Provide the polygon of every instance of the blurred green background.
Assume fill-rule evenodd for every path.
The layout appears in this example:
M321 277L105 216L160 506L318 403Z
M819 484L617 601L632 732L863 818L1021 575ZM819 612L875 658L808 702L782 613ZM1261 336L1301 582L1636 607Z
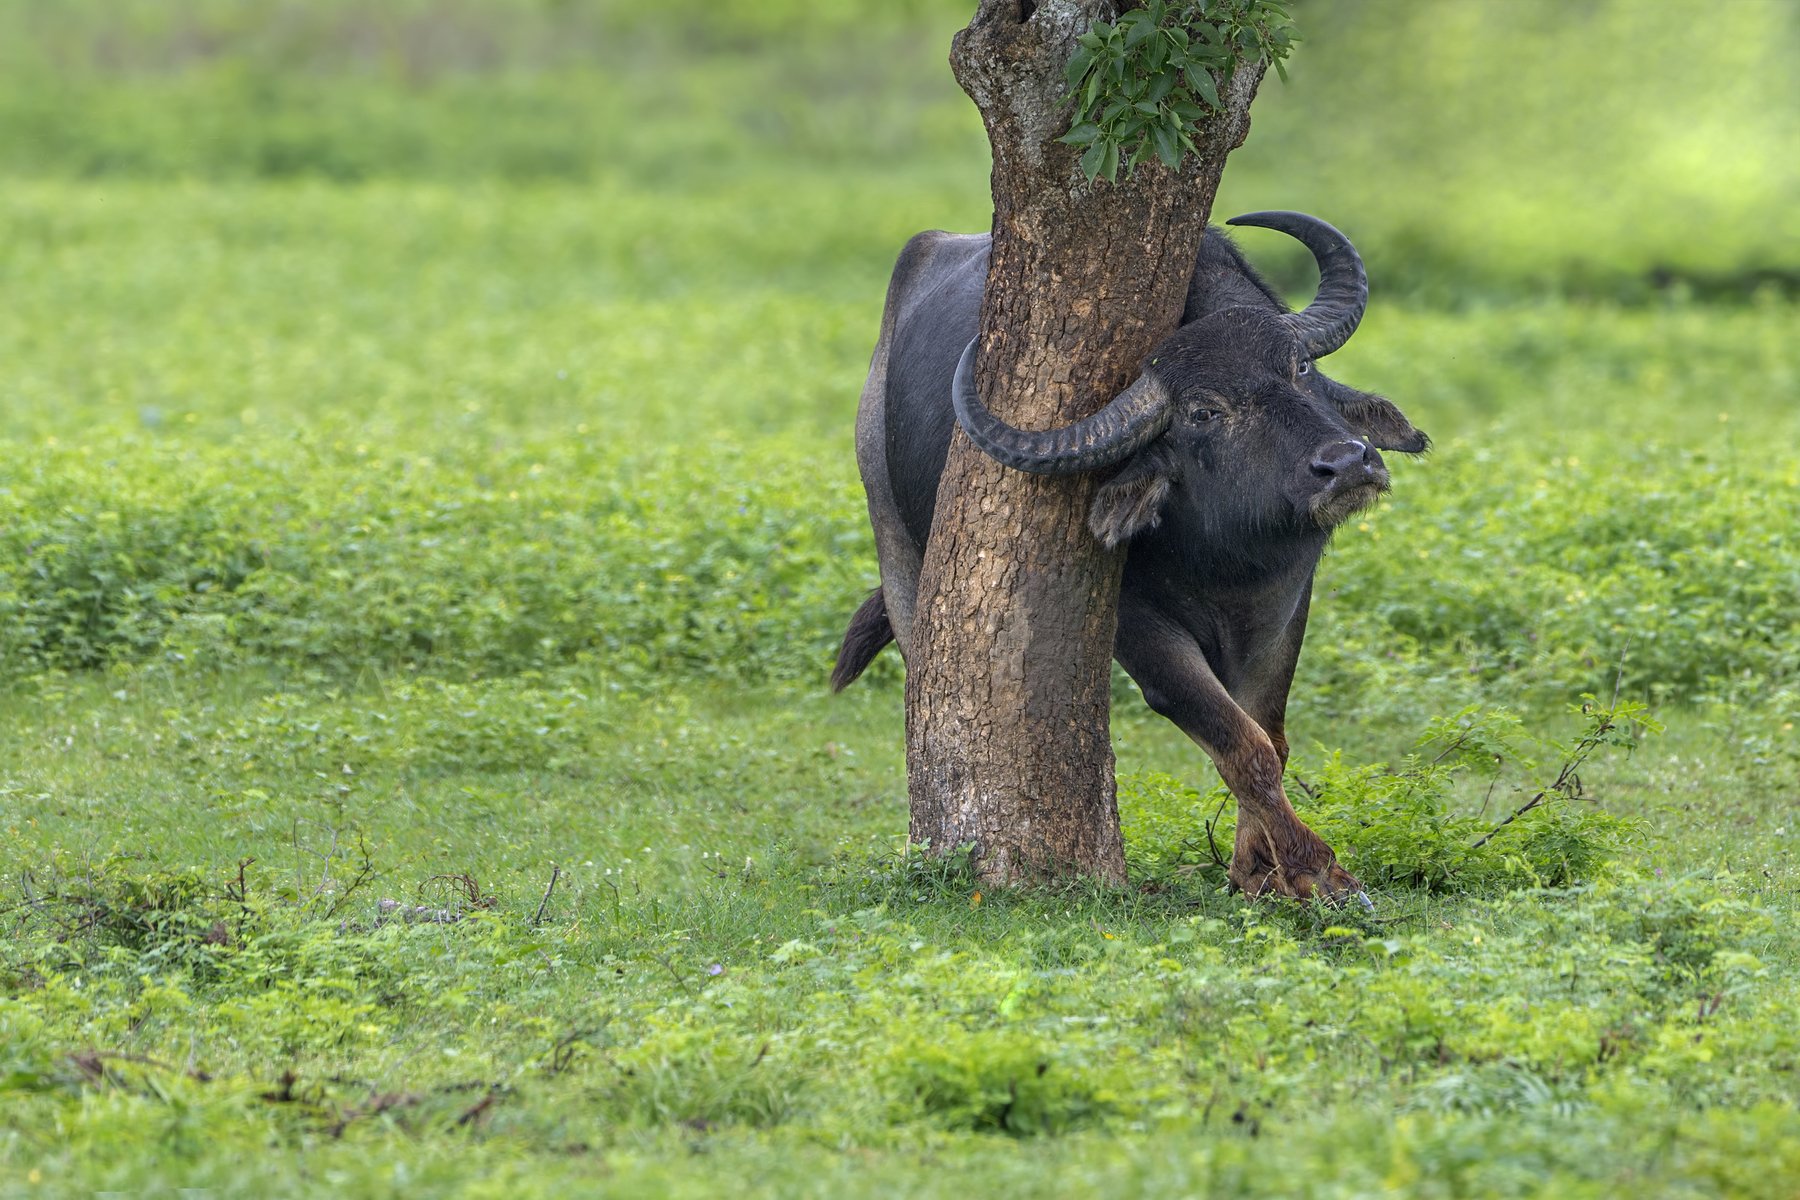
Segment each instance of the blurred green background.
M830 198L858 218L819 224L820 252L859 277L916 227L985 225L984 143L972 108L948 76L944 54L969 5L946 0L627 5L611 0L187 0L6 0L0 15L0 172L17 179L436 181L466 189L502 181L626 188L635 197L715 195L742 214L743 253L713 264L682 261L673 247L665 285L729 276L750 281L781 265L756 252L803 209ZM1329 214L1357 235L1386 290L1466 294L1552 288L1638 298L1649 288L1679 284L1740 296L1763 282L1793 288L1800 269L1800 11L1781 0L1733 0L1701 6L1653 0L1437 0L1298 0L1302 45L1287 84L1264 87L1249 142L1232 160L1221 208L1294 206ZM909 202L867 205L872 181Z

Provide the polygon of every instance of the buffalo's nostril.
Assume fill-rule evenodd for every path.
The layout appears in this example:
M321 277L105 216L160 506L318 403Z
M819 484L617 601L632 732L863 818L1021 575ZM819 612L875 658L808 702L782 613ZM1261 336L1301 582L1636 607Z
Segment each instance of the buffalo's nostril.
M1311 463L1312 472L1323 478L1331 478L1365 466L1370 462L1370 447L1360 440L1350 440L1331 444L1320 449Z

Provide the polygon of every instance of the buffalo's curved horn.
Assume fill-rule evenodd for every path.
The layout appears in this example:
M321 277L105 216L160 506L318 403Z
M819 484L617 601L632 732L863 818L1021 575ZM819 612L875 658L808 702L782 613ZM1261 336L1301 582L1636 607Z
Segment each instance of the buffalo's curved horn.
M1356 329L1367 306L1368 284L1363 262L1349 239L1332 225L1307 214L1290 211L1260 211L1230 218L1229 225L1264 227L1286 233L1303 243L1313 254L1321 277L1315 298L1305 309L1286 318L1311 357L1322 358L1343 346Z
M1008 467L1035 474L1068 475L1091 471L1118 463L1153 441L1167 429L1174 415L1170 397L1164 385L1147 371L1101 410L1063 429L1027 432L1008 425L984 406L975 392L974 363L977 340L970 343L959 360L952 388L953 407L959 424L982 451Z

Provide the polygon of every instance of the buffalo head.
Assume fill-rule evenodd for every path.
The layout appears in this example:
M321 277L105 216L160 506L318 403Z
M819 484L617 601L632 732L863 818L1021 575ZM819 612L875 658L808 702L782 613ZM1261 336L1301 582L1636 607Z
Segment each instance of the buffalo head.
M1390 401L1323 377L1314 362L1342 346L1357 326L1367 301L1367 284L1360 259L1346 238L1321 220L1294 213L1258 213L1233 220L1288 231L1309 246L1320 265L1321 283L1315 301L1299 313L1274 304L1242 304L1205 314L1178 329L1156 348L1136 381L1099 412L1062 430L1026 431L1004 424L980 403L973 382L974 342L961 355L952 390L957 420L985 453L1014 468L1040 474L1069 474L1118 467L1095 496L1088 523L1110 548L1167 519L1180 526L1186 537L1219 545L1234 543L1247 533L1323 533L1374 501L1389 485L1380 449L1420 453L1429 442Z

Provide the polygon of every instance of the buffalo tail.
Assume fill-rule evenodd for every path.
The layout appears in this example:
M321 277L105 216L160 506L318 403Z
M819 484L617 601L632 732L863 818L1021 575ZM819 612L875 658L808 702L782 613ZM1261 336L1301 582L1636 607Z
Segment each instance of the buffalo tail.
M895 638L888 616L882 589L876 588L852 616L844 636L830 680L833 692L840 691L858 678L881 650Z

